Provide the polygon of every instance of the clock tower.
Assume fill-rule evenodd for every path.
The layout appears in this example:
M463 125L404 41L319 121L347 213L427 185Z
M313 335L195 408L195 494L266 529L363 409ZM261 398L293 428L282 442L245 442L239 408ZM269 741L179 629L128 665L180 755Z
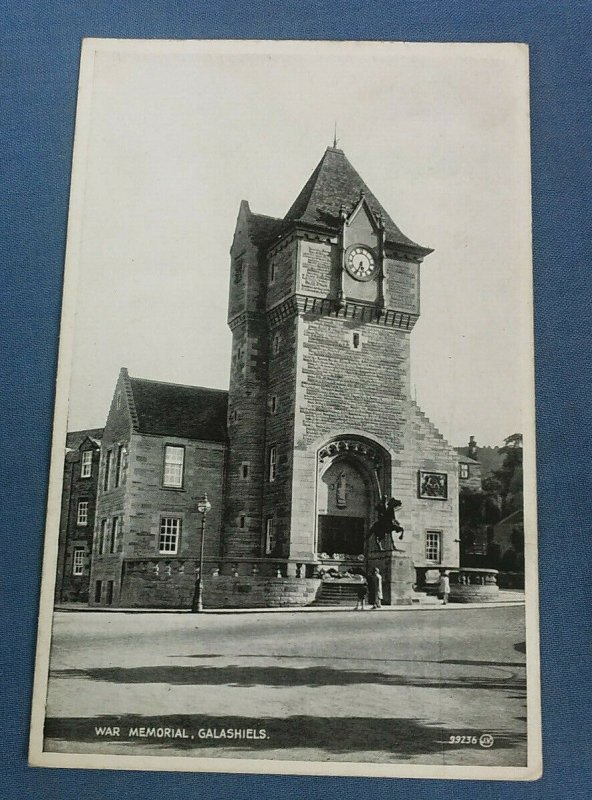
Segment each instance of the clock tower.
M416 566L458 565L458 456L409 396L410 337L420 312L419 287L421 263L433 251L414 242L402 233L339 148L329 147L283 220L254 214L244 200L241 205L232 247L228 322L233 333L228 422L229 442L225 495L224 556L236 559L266 557L289 560L287 571L296 570L299 563L356 561L366 553L368 534L381 498L394 496L403 502L398 517L405 530L406 547Z

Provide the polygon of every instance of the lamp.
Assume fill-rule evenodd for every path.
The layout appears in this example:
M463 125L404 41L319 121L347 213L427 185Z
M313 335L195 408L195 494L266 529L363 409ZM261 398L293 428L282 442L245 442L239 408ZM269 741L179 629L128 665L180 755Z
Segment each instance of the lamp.
M203 587L202 580L203 572L204 550L206 519L207 513L211 510L212 506L208 499L207 494L204 494L197 506L197 510L201 515L201 528L200 547L198 572L192 605L192 612L199 612L203 611Z

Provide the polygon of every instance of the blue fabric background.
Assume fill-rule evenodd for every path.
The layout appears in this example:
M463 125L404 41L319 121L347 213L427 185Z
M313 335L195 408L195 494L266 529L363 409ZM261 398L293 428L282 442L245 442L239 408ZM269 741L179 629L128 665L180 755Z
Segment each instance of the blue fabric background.
M196 798L316 798L437 798L441 800L485 798L582 798L592 794L590 712L591 685L590 580L591 496L590 353L591 171L590 148L592 2L571 0L389 0L327 1L125 0L0 0L1 144L5 198L1 204L2 325L0 330L2 447L0 479L2 490L2 695L6 713L2 723L0 795L7 798L103 799ZM30 769L26 757L56 361L67 208L80 41L83 36L147 38L309 38L527 42L531 48L532 121L537 379L545 772L543 780L530 784L241 776Z

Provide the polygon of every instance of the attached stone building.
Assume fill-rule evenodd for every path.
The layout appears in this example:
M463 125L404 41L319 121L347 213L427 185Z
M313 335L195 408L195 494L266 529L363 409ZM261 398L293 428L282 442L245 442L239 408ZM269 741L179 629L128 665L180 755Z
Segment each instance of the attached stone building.
M56 603L88 602L88 592L93 540L100 456L100 442L104 429L81 430L67 433L59 533L55 591L55 599Z
M158 382L130 377L124 367L120 373L103 436L89 604L155 607L182 607L190 604L196 573L196 560L199 552L201 518L197 509L198 500L206 492L212 503L205 553L208 558L218 558L220 554L221 512L226 439L227 392Z
M474 436L471 436L467 447L457 448L459 467L459 487L461 491L464 489L471 491L481 491L482 487L482 467L479 458L479 450Z

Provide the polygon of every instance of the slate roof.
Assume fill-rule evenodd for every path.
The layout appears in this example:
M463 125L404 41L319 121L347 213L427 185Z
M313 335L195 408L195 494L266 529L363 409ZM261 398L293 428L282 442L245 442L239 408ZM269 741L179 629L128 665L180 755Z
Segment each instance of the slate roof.
M403 234L348 160L343 151L329 146L321 160L284 218L284 229L290 224L294 223L338 230L340 226L339 212L343 204L348 214L352 212L359 202L362 192L374 214L382 216L387 241L417 250L424 254L432 251L417 244Z
M490 476L502 466L504 459L504 454L499 452L499 447L483 446L479 446L477 452L477 461L481 466L482 478L485 479ZM464 458L468 458L468 447L460 447L456 449L460 456Z
M102 439L104 428L96 428L94 429L90 429L68 432L66 436L66 447L69 449L75 450L79 448L82 443L87 437L93 440L98 444L98 440Z
M249 231L251 239L255 244L264 244L269 242L282 232L283 220L265 215L252 213L249 209Z
M216 442L227 442L227 430L226 426L228 395L227 391L200 387L181 385L130 377L129 381L138 424L133 425L136 432Z
M461 451L464 449L465 451L469 448L459 448L455 448L458 454L459 461L463 463L474 464L481 464L478 460L470 457Z

